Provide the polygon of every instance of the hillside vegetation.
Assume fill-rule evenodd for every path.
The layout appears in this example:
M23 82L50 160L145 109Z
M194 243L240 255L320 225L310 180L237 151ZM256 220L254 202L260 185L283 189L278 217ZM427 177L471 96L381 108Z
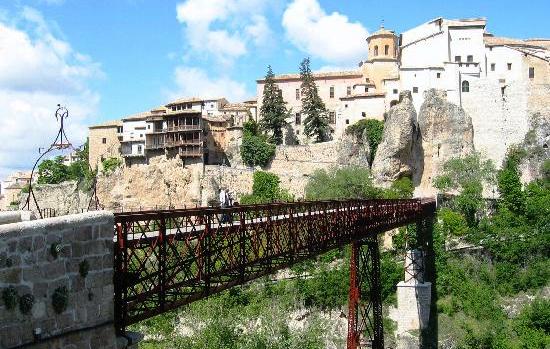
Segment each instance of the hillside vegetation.
M501 171L495 171L494 166L477 155L449 161L444 168L444 173L434 181L440 190L456 194L440 208L434 226L437 278L437 330L440 347L453 348L548 348L550 344L550 302L547 297L550 274L550 174L525 186L521 186L517 152L512 148ZM140 344L140 348L315 348L345 348L349 260L349 248L332 251L275 276L255 281L136 325L135 329L147 334L146 340ZM412 184L409 178L399 179L388 189L375 188L367 168L350 167L331 171L319 171L312 176L306 190L307 199L364 198L382 197L395 198L412 196ZM413 246L415 227L407 227L394 236L394 250L382 252L382 290L386 315L388 306L396 304L395 286L403 277L403 254L406 246ZM292 199L279 186L277 176L259 172L255 177L254 192L242 200L246 202L282 201ZM492 184L496 186L501 199L491 203L483 199L482 190ZM396 324L386 318L384 322L386 345L394 343L393 332Z

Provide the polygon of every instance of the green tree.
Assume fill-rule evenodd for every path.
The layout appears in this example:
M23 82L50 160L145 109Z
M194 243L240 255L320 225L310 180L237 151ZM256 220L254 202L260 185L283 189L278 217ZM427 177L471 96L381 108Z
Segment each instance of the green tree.
M522 213L525 205L525 196L522 189L521 176L519 169L519 165L521 161L523 151L517 147L511 147L508 151L507 155L503 163L502 169L498 172L497 179L498 189L500 196L499 203L514 213Z
M324 103L318 94L318 90L310 68L310 58L304 58L300 65L301 86L302 100L302 114L306 115L304 122L304 132L309 137L315 136L316 142L322 142L328 140L330 131L329 120L327 116L328 112Z
M37 184L57 184L70 179L70 175L68 167L63 163L64 158L62 156L58 156L53 159L44 160L39 164L38 169L38 177Z
M282 144L283 140L283 129L286 124L286 119L289 115L289 112L286 107L281 91L275 83L274 76L271 66L268 66L268 70L265 79L262 101L262 105L260 109L260 114L261 118L260 125L264 131L271 134L270 141L276 144Z
M275 154L275 145L267 142L266 137L259 132L258 124L253 120L249 120L243 124L243 137L240 152L244 163L249 166L266 166Z
M261 171L256 171L253 175L253 183L252 192L253 193L241 196L241 204L251 204L268 203L278 201L290 201L294 198L288 192L280 187L280 180L278 176L272 173Z
M377 198L382 197L383 192L373 185L370 171L366 168L355 166L332 169L328 171L324 170L318 170L313 173L307 184L305 189L306 193L306 198L310 200L350 199L356 199Z
M482 195L484 182L491 185L494 181L495 168L491 160L482 160L478 153L475 153L461 158L453 158L447 161L443 166L442 175L435 177L434 186L440 190L445 192L450 191L458 191L458 195L454 199L452 203L454 208L463 214L467 221L470 228L476 226L478 222L476 215L485 208L485 202Z
M118 158L111 157L106 159L102 160L103 172L106 176L107 175L111 174L115 169L120 167L122 165L122 161Z
M382 139L384 125L383 121L372 119L363 119L351 125L346 128L346 133L354 135L358 139L366 139L370 150L369 166L371 166L375 156L377 148L380 143Z

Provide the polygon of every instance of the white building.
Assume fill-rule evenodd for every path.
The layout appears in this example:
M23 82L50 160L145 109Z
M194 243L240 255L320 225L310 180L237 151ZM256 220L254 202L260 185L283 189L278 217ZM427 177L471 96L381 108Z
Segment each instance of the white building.
M147 131L147 118L150 114L150 112L143 112L141 113L135 114L122 119L123 124L123 128L121 144L121 155L126 158L135 157L145 157L145 143Z
M550 112L550 104L547 100L550 86L550 39L533 39L521 40L496 37L487 32L485 18L450 20L442 18L437 18L397 35L383 27L367 38L369 53L368 59L359 63L359 70L350 72L327 72L314 74L321 96L329 111L332 126L336 136L342 134L346 127L364 118L383 119L385 114L397 101L400 90L412 91L413 103L418 112L424 100L424 92L431 88L446 90L449 101L464 108L472 119L474 130L474 147L493 159L498 166L501 162L509 145L521 142L528 129L530 115L539 112ZM295 114L296 120L289 121L297 134L303 131L300 117L301 104L299 92L300 82L298 74L276 75L275 81L282 92L284 99ZM258 106L261 107L264 80L257 80Z

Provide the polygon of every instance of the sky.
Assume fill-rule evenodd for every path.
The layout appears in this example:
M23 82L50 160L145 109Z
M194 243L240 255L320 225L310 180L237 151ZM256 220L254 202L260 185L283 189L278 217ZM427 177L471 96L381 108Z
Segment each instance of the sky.
M437 17L454 18L484 17L488 19L488 30L496 35L519 38L550 37L550 0L532 0L525 2L502 0L449 1L433 0L409 1L348 0L9 0L0 0L0 131L0 179L15 170L31 169L40 147L47 147L55 137L57 126L54 115L58 102L68 108L67 133L72 144L79 145L85 140L88 126L152 108L184 96L226 97L232 103L255 97L255 80L265 75L267 65L272 65L275 74L296 72L300 61L309 55L314 70L324 70L354 68L359 61L367 58L366 36L379 28L383 21L385 27L399 33Z

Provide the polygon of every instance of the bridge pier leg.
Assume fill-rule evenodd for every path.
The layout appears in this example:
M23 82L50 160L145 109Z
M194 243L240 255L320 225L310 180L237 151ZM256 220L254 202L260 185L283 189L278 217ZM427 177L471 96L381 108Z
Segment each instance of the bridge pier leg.
M358 349L366 346L375 349L383 349L383 341L382 304L380 278L380 256L377 236L352 243L352 249L350 265L350 277L348 326L347 349Z

